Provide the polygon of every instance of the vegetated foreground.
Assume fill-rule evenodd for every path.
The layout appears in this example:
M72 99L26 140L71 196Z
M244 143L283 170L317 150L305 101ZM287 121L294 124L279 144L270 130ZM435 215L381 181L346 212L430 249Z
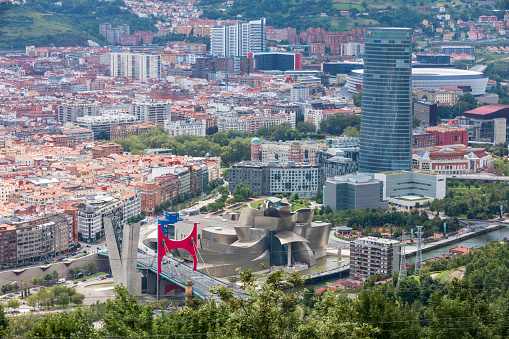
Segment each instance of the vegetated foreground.
M184 308L175 312L164 312L159 316L153 316L154 305L141 303L122 286L115 287L116 299L100 304L45 316L29 314L10 317L6 317L4 310L0 310L0 337L51 338L82 338L143 337L174 338L184 335L232 338L406 338L410 335L415 338L506 338L509 334L509 310L507 278L509 274L509 244L494 242L482 248L461 256L427 264L418 279L412 276L404 278L396 289L397 273L392 276L393 280L382 285L375 285L376 280L388 278L381 275L370 279L354 299L348 298L346 294L329 290L319 295L303 289L303 278L296 273L290 274L279 271L269 273L261 288L256 288L255 277L250 271L240 271L240 280L250 295L246 300L235 298L231 290L224 287L215 288L212 292L218 293L222 303L206 302L196 298ZM465 272L462 280L434 279L429 276L431 272L462 268ZM168 307L168 301L159 301L159 307ZM99 329L94 329L93 323L99 321Z

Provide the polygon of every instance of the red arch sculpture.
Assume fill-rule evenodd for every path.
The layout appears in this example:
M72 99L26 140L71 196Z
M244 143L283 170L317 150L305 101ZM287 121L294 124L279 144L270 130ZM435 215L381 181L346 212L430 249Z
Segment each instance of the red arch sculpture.
M157 250L158 260L158 280L160 280L161 266L162 260L165 254L169 252L170 250L178 248L187 250L191 255L193 259L193 272L197 267L197 223L194 223L193 228L190 234L185 238L181 240L177 241L168 239L164 234L161 224L159 222L158 229L158 246Z

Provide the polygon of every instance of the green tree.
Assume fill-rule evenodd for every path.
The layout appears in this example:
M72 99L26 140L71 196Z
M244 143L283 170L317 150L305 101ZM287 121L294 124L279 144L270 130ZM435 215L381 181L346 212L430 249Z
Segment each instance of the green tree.
M100 334L106 336L135 337L142 337L145 335L150 335L153 325L152 306L141 304L136 297L129 294L126 288L118 284L115 288L115 299L108 299L106 302L106 311L104 317L104 324Z
M316 126L312 123L301 121L302 122L298 122L296 128L298 132L303 134L316 133Z
M65 306L69 305L70 301L70 297L68 293L64 292L59 294L58 295L56 298L56 303L60 305Z
M20 301L16 298L15 298L8 300L7 305L10 309L11 308L13 312L14 311L21 305Z
M10 333L9 324L8 318L7 320L4 310L4 307L0 304L0 338L7 337L5 338L9 337Z
M27 291L29 284L29 283L26 279L22 281L22 289L26 291L25 292Z
M107 131L103 130L102 130L98 132L95 138L97 140L101 140L105 141L109 140L109 133Z
M416 128L420 126L421 124L421 119L420 119L414 115L412 117L412 128Z
M29 295L26 299L26 301L29 306L34 308L34 311L37 306L38 302L38 298L37 294L31 294L33 295Z
M59 279L59 275L57 271L55 270L51 272L52 279L53 281L57 281Z
M420 285L419 281L418 281L413 277L405 277L399 282L399 286L397 292L397 296L405 303L412 305L415 300L419 300L421 292Z
M353 101L354 99L354 104L355 106L360 107L362 106L362 91L360 91L360 92L352 96Z
M93 326L88 321L86 315L83 310L77 309L69 312L60 312L52 314L47 314L27 335L28 338L59 338L82 339L96 339L98 337L94 330Z
M72 295L71 299L72 303L76 305L80 305L82 304L85 297L84 295L79 293L76 293Z
M260 291L255 288L255 278L250 270L239 270L241 282L248 293L247 298L235 297L232 291L224 286L216 286L211 289L218 294L228 315L222 331L226 337L270 338L280 338L289 337L298 325L298 318L291 311L301 296L301 292L293 292L285 293L282 289L286 287L300 288L303 284L303 278L299 277L298 273L290 274L283 271L275 271L268 274L267 278Z
M248 201L249 199L250 198L254 196L254 193L249 185L245 184L238 184L232 194L235 201L238 202Z
M360 137L360 131L354 126L347 126L343 131L342 135L349 137Z
M23 338L38 324L42 321L43 315L35 314L28 312L27 313L23 312L9 319L9 328L12 336L18 338ZM0 332L0 337L4 337L1 334Z
M354 307L354 302L342 295L334 295L331 291L327 291L321 299L313 305L313 310L311 315L298 326L297 332L293 337L299 339L341 338L371 338L379 331L371 325L367 324L358 324L355 320L356 311Z

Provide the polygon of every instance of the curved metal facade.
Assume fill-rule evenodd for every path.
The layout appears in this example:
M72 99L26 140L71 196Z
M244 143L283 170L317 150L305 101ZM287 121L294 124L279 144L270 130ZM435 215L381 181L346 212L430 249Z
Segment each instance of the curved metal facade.
M362 110L361 119L359 172L372 173L399 170L411 170L411 120L411 29L401 28L378 28L367 30L365 44Z

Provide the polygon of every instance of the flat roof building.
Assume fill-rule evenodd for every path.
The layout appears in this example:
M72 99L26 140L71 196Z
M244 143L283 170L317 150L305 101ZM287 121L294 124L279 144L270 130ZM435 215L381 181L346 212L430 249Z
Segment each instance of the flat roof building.
M350 247L350 276L361 275L367 279L373 275L382 274L388 275L399 271L400 259L400 245L399 241L395 240L372 237L364 237L351 242Z
M372 209L380 206L384 207L383 200L383 193L382 182L379 180L367 175L347 175L343 176L338 176L327 179L323 188L323 202L325 206L330 206L333 211L343 211L351 209L363 209L368 208Z

